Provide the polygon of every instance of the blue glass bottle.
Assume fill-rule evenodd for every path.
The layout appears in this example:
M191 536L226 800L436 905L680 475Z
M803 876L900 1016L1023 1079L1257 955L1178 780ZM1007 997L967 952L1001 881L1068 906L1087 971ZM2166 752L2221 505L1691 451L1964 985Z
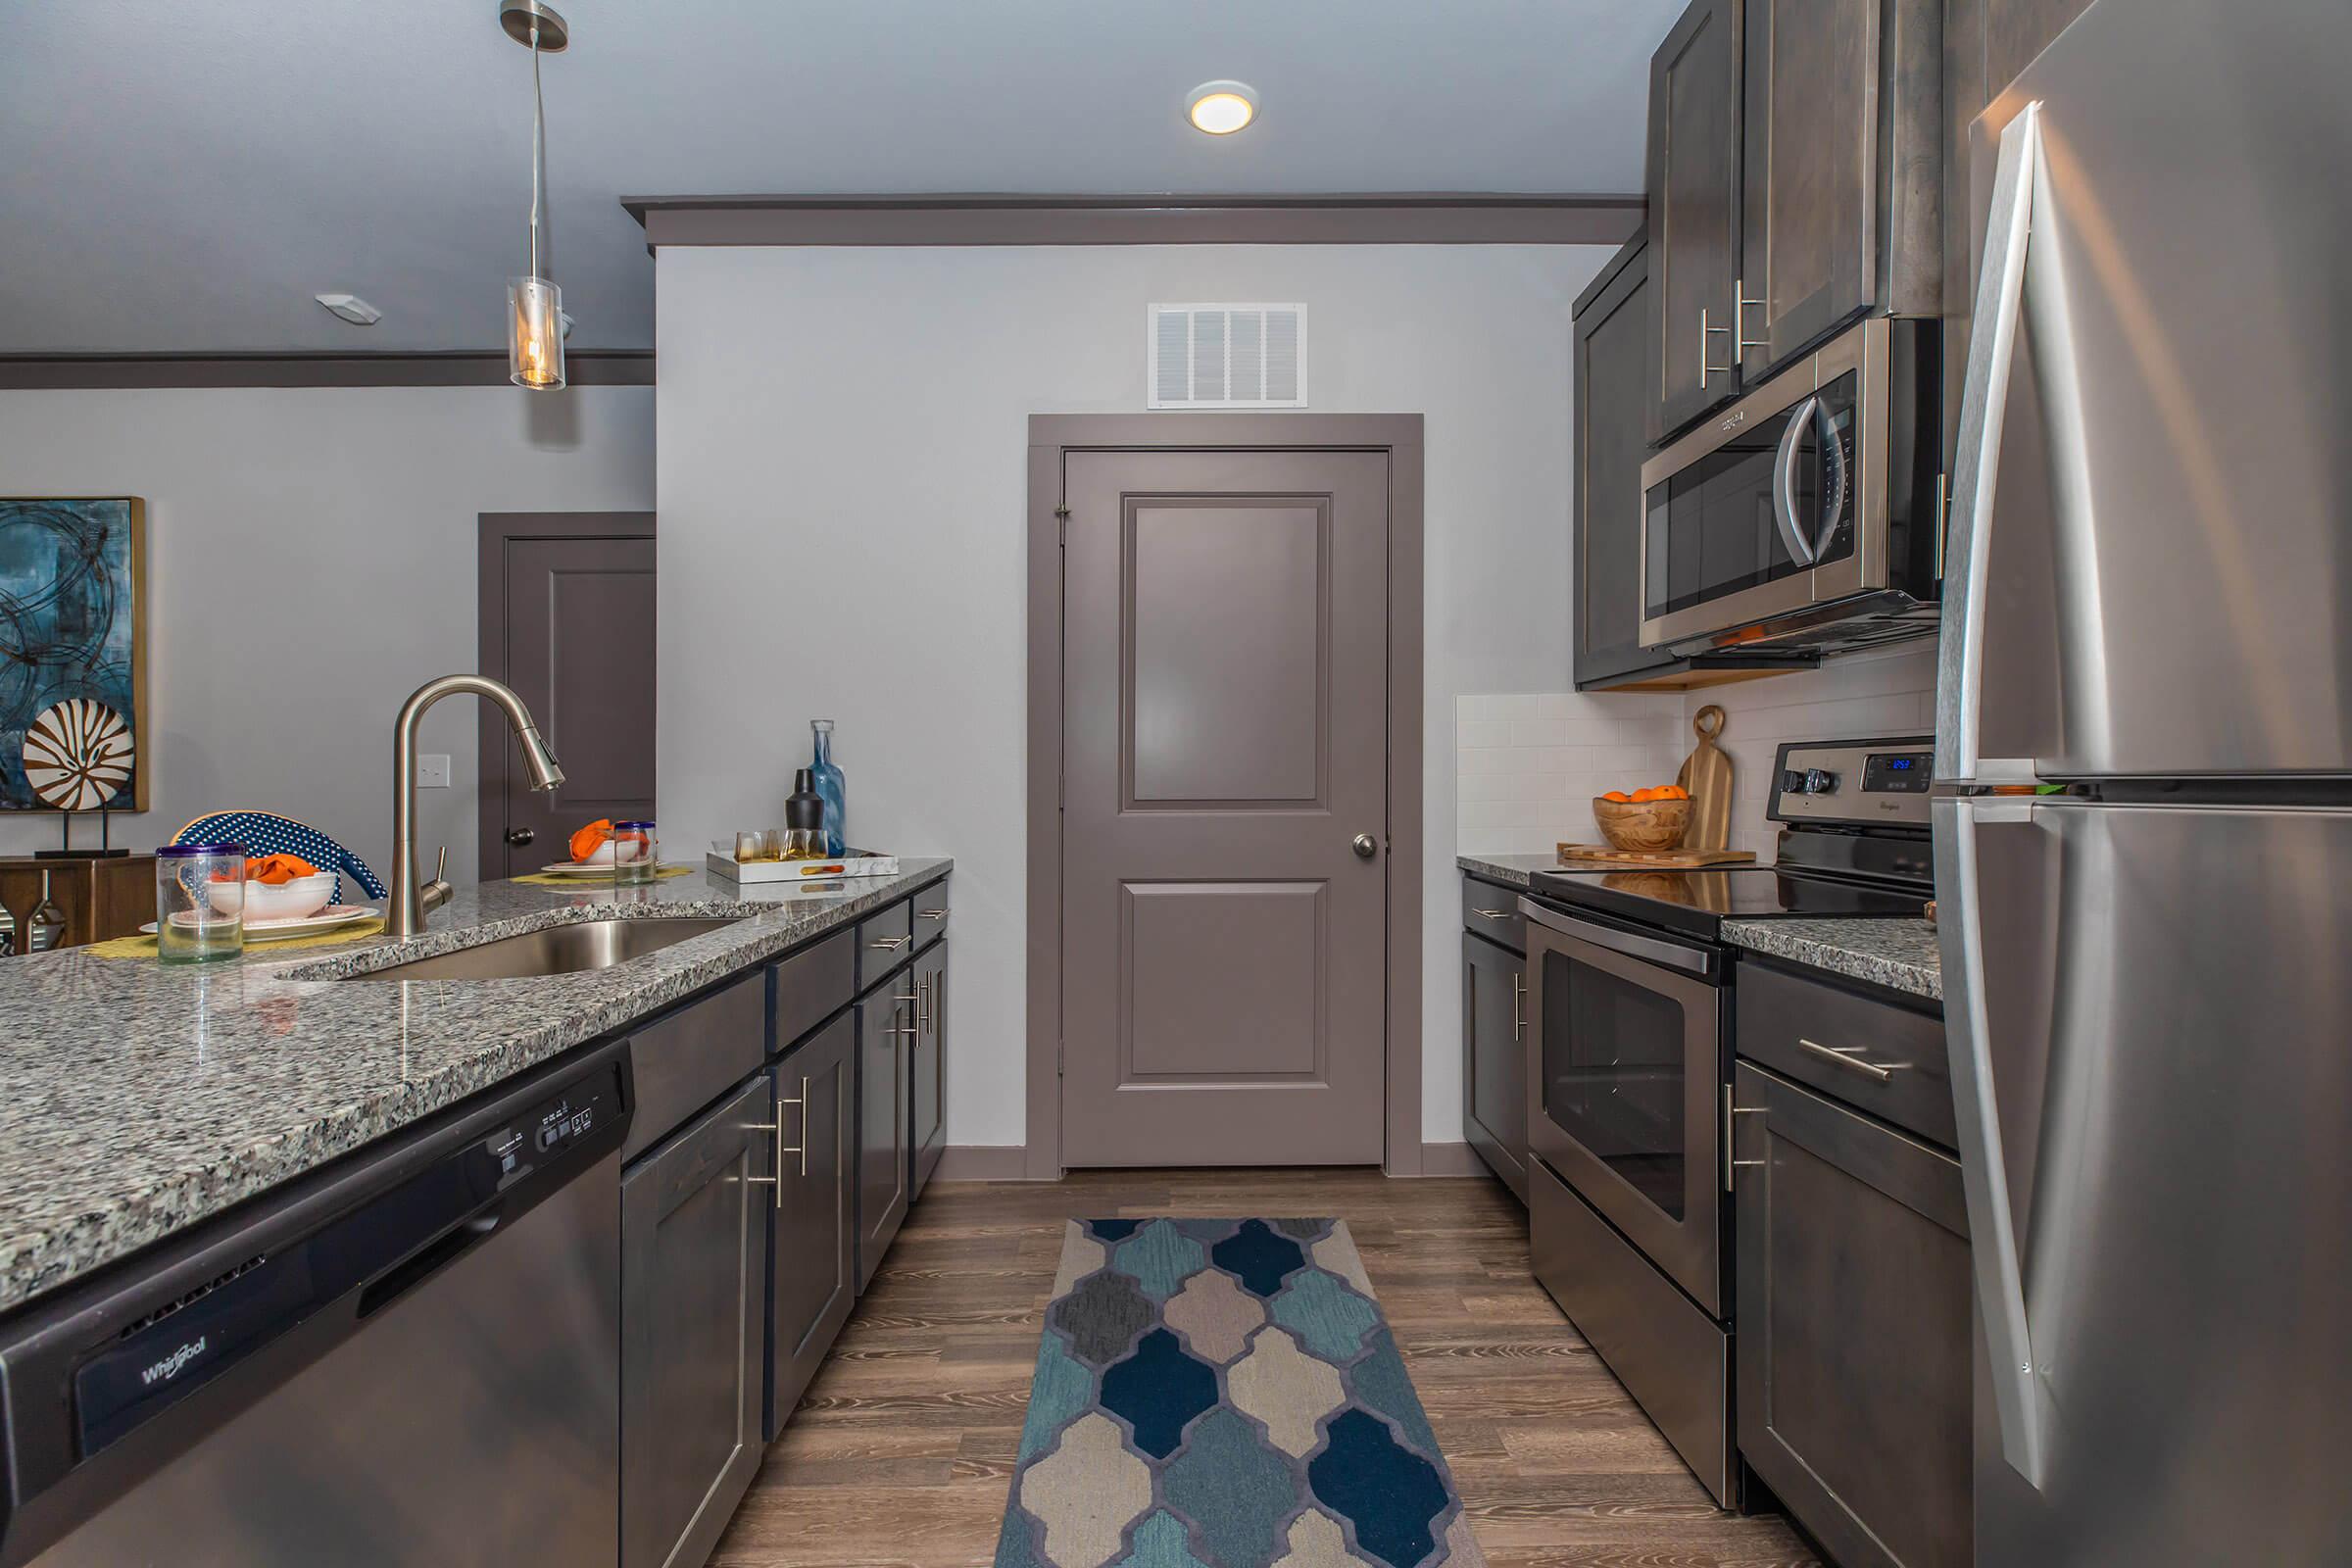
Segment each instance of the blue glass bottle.
M823 827L826 855L837 858L847 854L846 823L846 782L842 771L831 760L830 749L834 720L814 719L810 725L814 740L813 764L816 791L823 803Z

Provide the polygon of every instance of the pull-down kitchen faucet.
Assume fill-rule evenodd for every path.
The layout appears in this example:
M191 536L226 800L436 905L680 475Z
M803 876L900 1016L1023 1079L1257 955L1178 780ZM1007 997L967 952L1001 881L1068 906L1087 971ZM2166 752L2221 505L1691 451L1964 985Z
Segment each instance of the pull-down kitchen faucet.
M421 686L403 704L395 725L395 821L387 932L394 941L407 941L423 933L425 915L450 900L454 890L441 876L446 864L446 845L441 848L432 880L419 886L415 847L416 731L423 712L444 696L468 692L494 703L504 711L520 745L533 791L551 791L565 781L564 772L521 700L509 686L480 675L461 673L442 676Z

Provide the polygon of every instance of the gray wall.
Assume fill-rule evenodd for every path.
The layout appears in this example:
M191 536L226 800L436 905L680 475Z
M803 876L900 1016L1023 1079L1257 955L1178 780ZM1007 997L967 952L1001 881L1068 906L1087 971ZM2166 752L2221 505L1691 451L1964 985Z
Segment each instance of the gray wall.
M812 715L835 716L855 840L901 853L948 853L959 859L949 1138L958 1145L1013 1145L1024 1139L1024 548L1026 417L1033 413L1133 412L1144 407L1146 305L1152 302L1305 301L1310 393L1318 412L1421 412L1427 418L1424 1136L1460 1139L1454 711L1457 693L1554 689L1568 668L1567 536L1570 304L1609 253L1606 247L1177 247L1008 249L665 249L658 256L661 702L659 748L665 839L674 845L777 820Z
M274 809L320 826L383 870L388 866L391 724L400 702L427 677L476 665L476 514L484 511L650 509L653 502L652 389L588 387L542 399L509 387L296 390L0 391L0 495L139 495L147 501L150 813L117 822L118 842L150 849L202 811L238 807ZM422 842L450 844L453 878L475 875L476 741L471 708L452 701L427 719L421 749L453 756L453 788L420 794ZM55 844L57 816L0 813L0 854Z

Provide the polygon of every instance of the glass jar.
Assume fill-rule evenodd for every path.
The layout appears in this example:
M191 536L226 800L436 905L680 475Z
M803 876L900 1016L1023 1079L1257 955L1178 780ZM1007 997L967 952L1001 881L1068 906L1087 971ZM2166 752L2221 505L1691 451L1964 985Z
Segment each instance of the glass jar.
M165 962L199 962L239 956L244 944L245 847L233 844L168 845L156 851L158 957Z
M614 880L618 883L641 883L655 881L659 863L658 841L655 822L651 820L614 822L611 844L613 858Z

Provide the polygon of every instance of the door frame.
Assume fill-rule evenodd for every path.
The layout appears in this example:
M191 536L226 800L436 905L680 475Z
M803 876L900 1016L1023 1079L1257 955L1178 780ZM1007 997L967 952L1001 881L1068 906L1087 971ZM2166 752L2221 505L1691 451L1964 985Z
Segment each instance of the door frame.
M510 539L593 538L657 538L657 514L648 512L484 513L477 514L477 672L510 684L511 662L505 618L505 542ZM503 842L503 808L515 756L504 715L490 704L478 703L477 708L477 870L490 866ZM500 811L490 810L493 801L500 804Z
M1388 532L1386 913L1384 1168L1391 1177L1422 1175L1423 820L1424 608L1423 418L1418 415L1168 412L1143 415L1032 415L1029 419L1027 552L1028 585L1026 1116L1024 1176L1038 1181L1061 1178L1062 824L1064 599L1060 517L1067 454L1074 451L1253 450L1385 451L1389 459L1390 508Z

